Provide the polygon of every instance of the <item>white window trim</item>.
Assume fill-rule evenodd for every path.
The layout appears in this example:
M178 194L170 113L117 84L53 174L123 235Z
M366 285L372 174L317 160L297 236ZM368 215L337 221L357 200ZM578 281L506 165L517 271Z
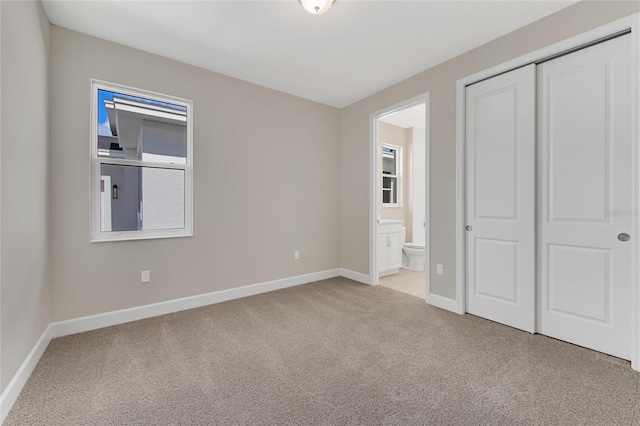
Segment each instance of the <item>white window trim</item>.
M396 150L397 155L396 158L396 165L397 171L396 175L386 176L387 177L395 177L397 181L397 203L386 203L382 202L382 208L403 208L403 169L404 157L403 147L386 143L382 143L382 150L386 147ZM382 181L385 176L382 169L381 170L382 177L381 178L381 188L383 188ZM381 157L383 154L383 150L381 152Z
M193 127L193 101L121 85L92 79L91 84L90 152L91 172L91 178L90 197L91 201L90 218L90 230L91 242L117 241L164 238L187 237L193 236ZM97 116L98 90L104 90L141 97L146 97L156 100L182 106L187 108L187 157L186 164L171 164L136 161L103 157L98 157L98 124ZM100 170L102 164L116 164L184 170L185 185L184 228L176 229L122 231L100 232Z

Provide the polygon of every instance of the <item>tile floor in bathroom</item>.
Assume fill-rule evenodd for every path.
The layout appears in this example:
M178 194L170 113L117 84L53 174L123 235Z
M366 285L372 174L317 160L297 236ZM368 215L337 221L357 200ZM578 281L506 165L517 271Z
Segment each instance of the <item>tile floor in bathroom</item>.
M425 271L418 272L400 268L397 274L393 274L382 277L379 278L379 285L424 299L425 297Z

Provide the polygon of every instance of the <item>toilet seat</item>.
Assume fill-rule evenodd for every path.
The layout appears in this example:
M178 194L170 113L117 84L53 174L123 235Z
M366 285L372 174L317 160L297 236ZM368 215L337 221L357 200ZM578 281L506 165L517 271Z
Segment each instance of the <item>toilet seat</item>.
M404 242L403 247L417 249L423 249L425 248L425 244L423 243L413 243L409 242L411 243L405 243Z

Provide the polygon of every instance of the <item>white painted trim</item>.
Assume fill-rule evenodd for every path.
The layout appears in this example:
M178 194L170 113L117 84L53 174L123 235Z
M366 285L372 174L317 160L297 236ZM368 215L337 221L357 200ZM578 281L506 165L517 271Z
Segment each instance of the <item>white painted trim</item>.
M47 347L51 339L51 324L48 325L11 380L0 397L0 424L3 423L18 397L23 388Z
M5 412L8 413L13 403L9 404L7 409L7 404L4 402L7 397L7 393L11 386L11 381L8 386L5 390L0 396L0 425L2 424L6 416ZM0 220L0 260L1 258L1 252L2 250L1 245L2 237L1 239L2 230L1 228L2 220ZM1 163L2 143L1 132L0 133L0 165ZM2 81L1 74L2 67L1 61L2 55L0 55L0 82ZM1 347L2 343L0 338L0 362L1 360ZM0 128L1 130L1 120L2 114L0 110ZM0 99L2 99L1 92L2 88L0 83ZM2 291L0 291L0 307L2 306L1 299L1 295ZM1 36L2 32L0 30L0 46L2 45L1 40ZM0 205L2 200L1 189L0 191ZM1 273L0 276L0 289L2 288L1 279ZM2 188L1 181L1 172L0 175L0 188ZM50 128L49 126L46 131L49 132ZM2 22L0 13L0 23ZM1 316L1 307L0 309L0 318ZM0 109L1 111L1 101L0 103ZM2 8L0 6L0 12ZM1 331L0 334L1 337Z
M336 277L340 275L340 268L329 270L260 283L177 299L141 306L56 322L51 324L51 338L55 338L139 320L181 311L201 307L250 296Z
M472 84L479 81L520 67L528 64L537 62L543 59L575 48L629 29L633 29L635 22L638 18L638 13L628 16L575 36L537 50L503 63L481 71L463 78L457 81L467 85Z
M370 129L369 133L370 137L369 146L370 144L369 155L369 209L369 281L371 285L379 285L379 278L377 270L376 245L377 231L377 202L379 194L377 192L377 156L378 152L377 143L377 127L376 123L378 117L375 113L371 113L369 120L369 125Z
M609 36L630 29L632 37L634 72L637 77L634 82L634 110L633 115L636 119L634 125L634 192L635 196L634 205L639 208L638 192L640 188L640 13L636 13L573 37L463 78L457 81L456 118L456 312L464 314L466 310L465 289L466 284L465 259L465 236L464 232L465 220L465 162L465 87L473 83L545 58ZM640 371L640 267L637 261L633 271L634 292L633 301L634 322L633 327L633 350L631 363L633 370ZM635 254L637 258L640 236L640 217L636 217L632 234Z
M429 304L436 307L452 312L457 313L457 303L455 299L451 299L434 294L430 294L429 299Z
M362 283L369 285L371 285L370 278L368 275L364 274L345 268L340 268L340 276L356 281Z
M376 246L377 226L377 202L378 198L377 183L378 167L377 156L378 152L377 145L378 136L377 127L377 120L384 116L420 103L425 103L425 159L427 170L425 177L426 181L425 186L425 213L428 219L425 228L425 246L427 250L427 256L425 256L425 283L426 295L430 294L430 255L431 251L430 242L430 175L431 171L430 164L430 91L377 111L370 114L369 123L370 130L369 153L369 163L370 167L369 182L369 281L371 285L379 285L379 278L377 268ZM425 300L429 301L427 296Z
M466 275L465 226L465 218L466 204L465 197L466 189L465 184L466 174L465 157L466 153L465 134L465 92L465 84L459 79L457 83L456 102L456 213L456 226L455 230L456 246L456 312L461 315L466 313Z
M432 252L431 245L431 225L430 196L431 192L430 187L431 177L430 149L431 141L430 136L431 130L430 109L430 91L425 94L426 109L425 134L425 168L426 166L425 177L426 180L425 185L425 213L426 219L424 229L425 227L425 246L426 250L424 263L425 279L425 303L431 303L431 284L430 280L431 266L430 268L431 262L430 257Z
M323 271L229 289L141 306L56 322L49 324L25 359L20 367L0 397L0 425L4 421L46 349L52 339L162 315L168 314L268 292L340 276L366 284L370 284L368 275L344 268L338 268ZM449 300L438 296L432 295L435 299L433 305L451 310L445 306Z
M635 54L632 59L633 63L633 71L632 75L636 76L632 83L633 103L633 116L637 118L633 124L632 136L633 140L633 154L634 165L633 188L634 199L633 204L636 212L640 211L640 98L640 14L635 14L631 23L632 37L632 50ZM637 284L632 289L632 311L634 316L632 327L632 332L634 336L631 359L631 365L633 370L640 371L640 259L634 263L632 274L632 283ZM631 235L635 237L633 241L633 249L635 254L635 258L638 259L640 252L640 215L636 215L632 223Z
M120 310L51 323L47 327L30 352L0 397L0 424L2 424L47 347L51 339L153 317L223 302L331 278L341 276L367 284L369 276L343 268L337 268L328 270L224 290Z
M90 194L91 205L90 212L90 242L118 241L161 238L193 237L193 101L146 90L98 80L92 78L91 82L90 109L91 113L90 122L90 157L91 161ZM98 93L99 89L140 97L144 97L185 107L187 111L187 153L186 164L164 164L142 161L135 161L98 157L97 111ZM100 165L104 164L113 164L130 165L184 170L184 229L141 230L116 232L100 232Z

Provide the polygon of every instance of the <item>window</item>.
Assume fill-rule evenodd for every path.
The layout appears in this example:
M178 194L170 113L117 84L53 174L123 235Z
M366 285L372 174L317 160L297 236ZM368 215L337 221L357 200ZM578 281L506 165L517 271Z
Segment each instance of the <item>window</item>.
M92 222L91 241L99 241L192 236L192 105L190 101L102 82L92 81L92 127L91 140L92 162Z
M384 206L401 206L401 188L402 166L402 147L384 144L382 150L382 201Z

